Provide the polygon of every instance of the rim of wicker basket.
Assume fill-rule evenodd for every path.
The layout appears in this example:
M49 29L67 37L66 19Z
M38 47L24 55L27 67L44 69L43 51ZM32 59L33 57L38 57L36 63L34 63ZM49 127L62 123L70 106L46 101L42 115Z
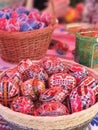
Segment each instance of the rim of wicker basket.
M0 30L0 38L4 37L5 35L7 39L8 36L8 39L10 35L11 39L13 35L14 36L18 38L19 40L19 38L22 39L26 38L27 39L28 38L29 40L30 36L31 38L33 33L33 36L33 37L37 35L38 35L38 33L44 34L42 33L46 31L49 29L50 30L54 30L56 28L57 24L56 21L55 24L51 24L44 28L30 31L20 32L11 32Z
M4 106L0 104L0 116L1 114L4 118L4 119L13 124L14 124L25 127L25 128L29 128L41 130L61 130L59 129L64 130L69 130L82 127L83 126L84 126L88 125L91 121L96 115L98 112L98 103L95 104L89 108L81 111L80 112L76 112L72 114L68 115L59 116L53 117L45 116L47 117L41 116L43 117L39 116L35 116L27 115L22 113L16 112L7 107ZM92 76L96 77L98 80L98 73L90 68L87 67L83 65L80 66L84 66ZM69 66L73 64L79 64L73 61L65 60L66 59L62 60L67 63ZM34 62L36 62L35 60Z
M24 114L17 112L15 112L8 108L1 105L0 106L0 113L4 118L6 120L9 122L13 123L14 124L18 124L20 126L41 130L41 129L48 130L52 130L69 129L67 130L73 129L75 128L84 126L91 122L91 121L96 115L98 111L97 108L98 110L98 103L96 103L96 104L85 110L80 111L82 112L77 112L70 115L59 116L55 117L48 117L50 116L44 117L40 117L42 116L37 117Z

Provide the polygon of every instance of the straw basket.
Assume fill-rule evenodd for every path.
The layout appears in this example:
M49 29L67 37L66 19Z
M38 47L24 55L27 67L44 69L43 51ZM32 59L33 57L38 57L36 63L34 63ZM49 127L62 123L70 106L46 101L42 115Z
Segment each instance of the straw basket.
M55 117L50 117L48 116L46 117L32 116L20 113L12 111L12 110L4 106L0 105L0 115L1 115L8 121L10 126L11 126L13 130L83 130L84 127L87 126L96 115L98 111L98 103L96 103L96 104L87 109L80 112L77 112L70 115L59 116ZM98 80L98 74L94 71L93 70L86 67L88 71L90 74L91 75ZM66 65L70 65L69 66L75 63L75 62L70 61L66 60L63 61L66 62Z
M52 21L50 25L42 29L35 30L31 31L21 32L14 32L0 31L0 54L3 59L10 62L18 62L22 60L23 59L29 58L35 60L41 59L46 53L47 49L48 49L52 34L55 28L56 21L54 8L53 0L51 0L51 7L52 13L53 17L52 15L52 20L50 21Z

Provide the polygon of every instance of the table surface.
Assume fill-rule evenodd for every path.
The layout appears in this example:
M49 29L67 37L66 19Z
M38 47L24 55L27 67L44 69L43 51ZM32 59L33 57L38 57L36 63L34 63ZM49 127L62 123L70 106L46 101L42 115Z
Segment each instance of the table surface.
M65 53L67 54L62 55L58 54L54 49L52 50L48 50L46 54L47 55L53 55L62 57L70 60L74 60L74 56L72 52L74 51L75 47L75 36L72 34L68 34L64 28L62 27L64 26L61 26L59 27L55 30L52 38L68 44L69 48L69 50ZM11 67L15 66L15 64L12 64L3 60L4 59L0 58L0 71L2 71ZM94 120L90 123L91 129L92 130L98 130L98 114L95 119L94 117ZM98 68L94 70L96 71L97 72L98 72ZM88 128L85 130L90 130Z

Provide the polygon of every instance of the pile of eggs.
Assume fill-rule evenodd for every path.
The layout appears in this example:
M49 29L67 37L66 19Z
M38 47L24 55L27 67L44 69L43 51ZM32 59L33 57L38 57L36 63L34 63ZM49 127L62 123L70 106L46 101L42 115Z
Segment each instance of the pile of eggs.
M17 8L9 8L0 10L0 30L2 30L10 32L21 32L34 30L44 28L48 26L51 22L51 16L50 14L46 12L42 13L39 10L35 9L30 10L32 11L28 11L23 7L19 7Z
M18 112L35 116L59 116L66 115L81 111L90 107L95 104L98 100L98 80L90 74L90 73L85 67L75 63L70 64L63 60L57 57L46 57L35 63L30 60L31 59L23 60L16 66L1 73L0 76L0 103L5 106L6 106L15 111Z

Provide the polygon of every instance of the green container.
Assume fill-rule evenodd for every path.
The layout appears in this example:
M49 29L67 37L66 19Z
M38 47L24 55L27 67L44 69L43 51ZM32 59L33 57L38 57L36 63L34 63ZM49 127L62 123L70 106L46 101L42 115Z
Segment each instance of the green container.
M94 68L98 68L98 32L97 30L87 29L89 30L85 29L81 31L76 34L76 44L75 57L75 61L88 67Z

